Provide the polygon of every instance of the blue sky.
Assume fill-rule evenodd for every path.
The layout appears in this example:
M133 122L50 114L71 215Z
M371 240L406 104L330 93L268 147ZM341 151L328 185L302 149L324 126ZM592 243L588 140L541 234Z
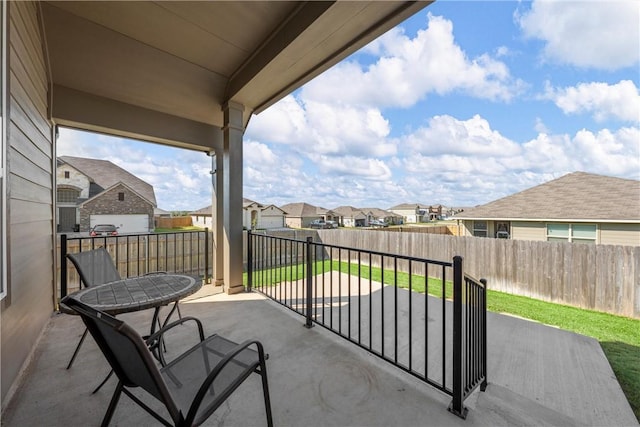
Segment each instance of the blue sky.
M251 120L244 137L244 197L263 203L279 205L302 201L330 209L343 205L387 208L400 203L442 204L448 206L472 206L489 202L577 170L638 180L640 174L640 2L591 1L583 2L438 1L392 30ZM100 135L62 129L58 143L58 154L107 159L154 185L159 207L168 210L196 210L211 203L210 159L204 154Z

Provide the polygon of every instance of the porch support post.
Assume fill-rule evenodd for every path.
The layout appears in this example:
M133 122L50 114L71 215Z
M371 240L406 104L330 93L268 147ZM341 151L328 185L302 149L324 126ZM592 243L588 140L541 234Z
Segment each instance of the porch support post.
M223 201L223 154L222 150L216 150L212 160L212 222L211 226L213 238L213 285L220 286L224 284L224 252Z
M244 106L233 102L229 102L223 106L224 119L223 136L223 170L222 174L223 182L222 196L224 233L223 238L223 271L227 294L234 294L244 291L243 280L243 226L242 222L243 212L243 158L242 151L244 127L243 122L243 116Z

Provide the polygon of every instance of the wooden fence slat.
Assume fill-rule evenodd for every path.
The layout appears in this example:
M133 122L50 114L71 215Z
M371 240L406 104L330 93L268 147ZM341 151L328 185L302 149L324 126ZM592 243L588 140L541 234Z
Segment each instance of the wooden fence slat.
M434 260L450 261L455 255L463 255L466 273L478 278L487 278L489 289L625 316L640 318L640 247L630 246L595 245L555 242L526 241L455 236L439 234L415 233L384 233L361 230L340 229L312 231L323 243L370 250L395 253Z

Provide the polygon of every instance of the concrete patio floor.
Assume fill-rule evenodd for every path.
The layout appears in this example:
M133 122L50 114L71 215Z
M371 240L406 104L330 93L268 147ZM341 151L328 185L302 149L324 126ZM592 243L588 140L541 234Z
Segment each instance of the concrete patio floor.
M257 337L270 355L267 365L274 420L276 426L486 426L551 425L638 426L637 421L597 341L558 329L508 316L488 313L488 387L486 392L475 391L465 402L470 411L465 421L447 412L449 397L321 327L306 329L301 316L255 293L234 295L216 294L217 288L205 286L200 292L181 304L182 314L196 316L202 320L207 334L216 333L238 341ZM65 367L84 328L78 317L54 313L17 391L2 415L2 426L55 426L98 425L107 407L116 382L113 378L94 396L90 393L110 369L92 339L86 340L73 367L67 371ZM214 426L257 426L266 424L259 376L253 375L204 424ZM137 426L156 425L157 421L124 395L119 402L111 426ZM142 330L146 328L151 316L150 311L118 316Z

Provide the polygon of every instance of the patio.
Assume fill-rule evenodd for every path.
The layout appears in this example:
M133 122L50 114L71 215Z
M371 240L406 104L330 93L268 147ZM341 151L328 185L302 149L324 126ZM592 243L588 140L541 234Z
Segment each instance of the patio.
M222 294L219 288L208 285L181 305L183 315L192 315L202 319L207 335L216 332L238 341L250 338L261 340L270 356L267 365L275 425L310 426L519 425L639 425L630 408L598 343L593 339L516 318L490 313L488 318L489 384L486 392L475 391L465 402L470 411L465 421L447 412L449 397L321 327L303 328L304 318L256 293ZM93 341L88 338L71 370L64 369L83 327L78 317L54 313L36 349L35 354L18 390L2 415L2 424L8 426L37 425L61 426L99 424L106 409L116 381L112 379L94 396L90 392L110 369ZM251 376L208 421L206 425L265 425L265 416L258 376ZM155 421L127 397L122 397L111 425L150 425ZM147 326L151 315L149 311L120 316L144 330Z

